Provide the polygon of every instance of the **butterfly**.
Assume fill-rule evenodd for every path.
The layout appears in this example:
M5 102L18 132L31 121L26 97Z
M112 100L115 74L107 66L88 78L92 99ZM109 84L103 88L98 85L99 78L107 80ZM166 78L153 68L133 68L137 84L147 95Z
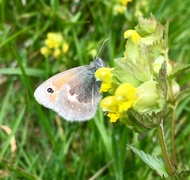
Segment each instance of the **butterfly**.
M104 67L104 63L101 58L96 57L89 65L85 65L77 67L71 69L57 74L51 77L41 84L34 92L34 96L38 103L42 105L47 108L49 108L53 110L66 120L69 121L83 121L91 119L96 114L98 104L103 96L99 92L101 84L101 81L97 81L94 74L98 68Z

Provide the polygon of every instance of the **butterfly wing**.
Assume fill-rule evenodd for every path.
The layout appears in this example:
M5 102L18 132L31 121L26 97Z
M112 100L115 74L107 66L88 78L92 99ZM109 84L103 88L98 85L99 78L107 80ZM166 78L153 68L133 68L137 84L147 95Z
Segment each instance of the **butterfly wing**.
M82 121L91 119L95 114L97 109L98 104L101 99L101 95L99 92L100 87L101 83L95 79L94 74L94 73L90 67L91 66L85 66L84 69L66 83L60 91L56 100L56 110L55 110L59 115L63 117L69 121Z
M38 87L35 92L34 95L37 101L42 105L48 108L52 109L65 119L69 121L80 121L87 120L93 117L96 112L98 104L101 98L99 90L101 83L95 80L94 73L90 65L82 66L75 68L69 70L55 75L47 80Z
M80 67L73 68L71 69L57 74L48 79L39 86L37 88L34 93L34 96L35 98L38 102L40 104L47 108L49 108L54 110L55 108L55 102L60 91L67 82L75 76L82 71L83 67L84 66L80 66Z

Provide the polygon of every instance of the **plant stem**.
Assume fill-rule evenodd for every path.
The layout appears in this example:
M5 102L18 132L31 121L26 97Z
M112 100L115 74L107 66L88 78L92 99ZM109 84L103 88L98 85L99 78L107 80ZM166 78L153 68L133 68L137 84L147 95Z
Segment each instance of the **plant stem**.
M176 106L174 106L172 115L171 128L171 139L172 153L172 158L175 165L176 167L178 164L177 157L176 157L175 142L174 144L175 140L175 130L174 132L175 128L175 118L176 110Z
M175 123L176 109L177 105L176 104L175 99L172 88L172 81L168 81L168 88L169 96L170 100L173 105L172 109L172 113L171 128L171 141L172 151L172 155L173 163L177 166L178 163L177 160L175 146L175 142L174 144L175 138Z
M163 126L163 120L160 125L158 127L158 136L162 152L164 161L166 165L167 173L168 171L169 176L171 176L174 172L175 171L171 162L169 156L166 145Z

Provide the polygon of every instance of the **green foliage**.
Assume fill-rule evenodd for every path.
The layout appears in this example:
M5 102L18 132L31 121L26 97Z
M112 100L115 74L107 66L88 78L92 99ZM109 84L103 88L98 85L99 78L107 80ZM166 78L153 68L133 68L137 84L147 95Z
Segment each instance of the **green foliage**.
M185 70L189 70L190 66L189 64L176 64L174 67L170 76L170 78L176 77L181 74L181 73L187 71Z
M109 37L99 55L108 66L113 66L115 58L121 57L124 50L126 41L123 37L123 33L128 29L134 28L137 23L137 12L141 11L142 16L149 17L151 13L162 22L169 21L169 55L171 59L177 62L189 63L190 52L189 47L190 38L189 33L190 22L188 18L190 15L189 0L182 1L176 0L151 1L147 0L131 2L128 6L127 11L123 14L113 15L113 9L115 1L97 0L73 1L52 1L48 2L43 0L37 1L1 0L0 6L0 124L9 127L12 131L9 136L0 128L0 177L5 180L28 179L58 180L63 179L88 179L96 177L98 179L137 179L141 180L154 179L159 177L135 155L126 150L126 145L132 142L135 147L158 157L161 153L154 130L147 134L141 141L137 141L137 136L120 123L111 124L99 110L93 120L81 123L69 123L61 119L52 111L42 107L34 100L33 93L36 87L42 82L55 73L80 65L89 64L93 57L92 51L99 51L102 42ZM175 130L177 158L183 165L190 166L190 154L188 141L190 128L189 121L190 116L189 99L189 90L184 90L178 98L182 101L176 111L176 126ZM61 32L69 45L69 51L57 60L52 57L44 58L40 53L40 48L44 45L44 41L48 32ZM181 85L185 84L184 89L189 85L189 71L185 66L176 68L175 75L182 71L186 70L184 75L175 77ZM16 155L12 158L10 139L14 136L16 140ZM157 169L162 160L153 158L149 165ZM166 134L166 142L170 135L169 128L171 121L167 120L165 128ZM137 151L134 153L140 153L144 159L154 157ZM187 177L190 173L182 173L182 168L180 176ZM163 168L159 173L165 175ZM170 140L167 144L170 148Z
M161 177L166 177L164 178L168 177L168 175L166 169L164 167L164 163L162 159L155 156L152 156L149 154L144 153L143 151L138 149L131 145L127 145L128 148L130 149L136 154L150 167L158 173Z

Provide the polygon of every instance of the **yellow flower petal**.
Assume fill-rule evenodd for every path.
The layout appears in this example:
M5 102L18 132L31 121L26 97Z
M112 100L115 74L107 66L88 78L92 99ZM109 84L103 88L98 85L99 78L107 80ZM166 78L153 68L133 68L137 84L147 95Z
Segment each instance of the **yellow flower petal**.
M67 43L63 43L62 47L62 51L65 53L68 51L69 47L69 46Z
M58 58L61 52L60 49L55 49L53 56L56 58Z
M47 34L47 38L49 39L53 39L54 33L50 32L48 33Z
M50 39L46 39L45 41L45 45L49 48L52 49L54 46L54 41Z
M135 100L136 98L135 96L136 90L131 84L127 83L125 83L121 84L116 90L115 95L119 101L121 99L130 100Z
M108 83L104 83L104 81L101 85L100 92L106 92L112 88L112 84Z
M106 115L110 118L110 122L115 122L119 119L120 115L119 113L109 113Z
M104 112L105 111L116 112L118 111L118 106L119 108L118 103L118 102L115 96L108 96L106 97L100 102L100 106Z
M130 2L132 2L132 0L120 0L120 3L124 6L125 6Z
M131 108L134 102L135 101L129 101L122 103L119 107L119 111L120 113L126 111L130 108Z
M124 37L125 38L131 38L134 43L138 44L141 37L140 36L135 30L127 30L126 32L125 30Z
M126 7L122 5L116 5L114 8L114 14L121 13L119 14L123 14L126 9Z
M111 80L112 75L111 70L111 68L105 67L103 68L99 68L95 73L95 77L99 80L100 80L104 82L110 82Z
M99 68L95 73L95 78L96 76L97 80L101 80L102 82L102 83L101 87L100 92L106 92L110 89L112 88L111 78L112 78L111 68L103 67L105 68Z
M50 48L56 48L60 46L63 40L63 38L61 34L59 33L48 33L47 36L47 40L46 38L45 44Z
M50 50L46 47L45 46L41 48L40 51L42 55L46 56L50 54Z

